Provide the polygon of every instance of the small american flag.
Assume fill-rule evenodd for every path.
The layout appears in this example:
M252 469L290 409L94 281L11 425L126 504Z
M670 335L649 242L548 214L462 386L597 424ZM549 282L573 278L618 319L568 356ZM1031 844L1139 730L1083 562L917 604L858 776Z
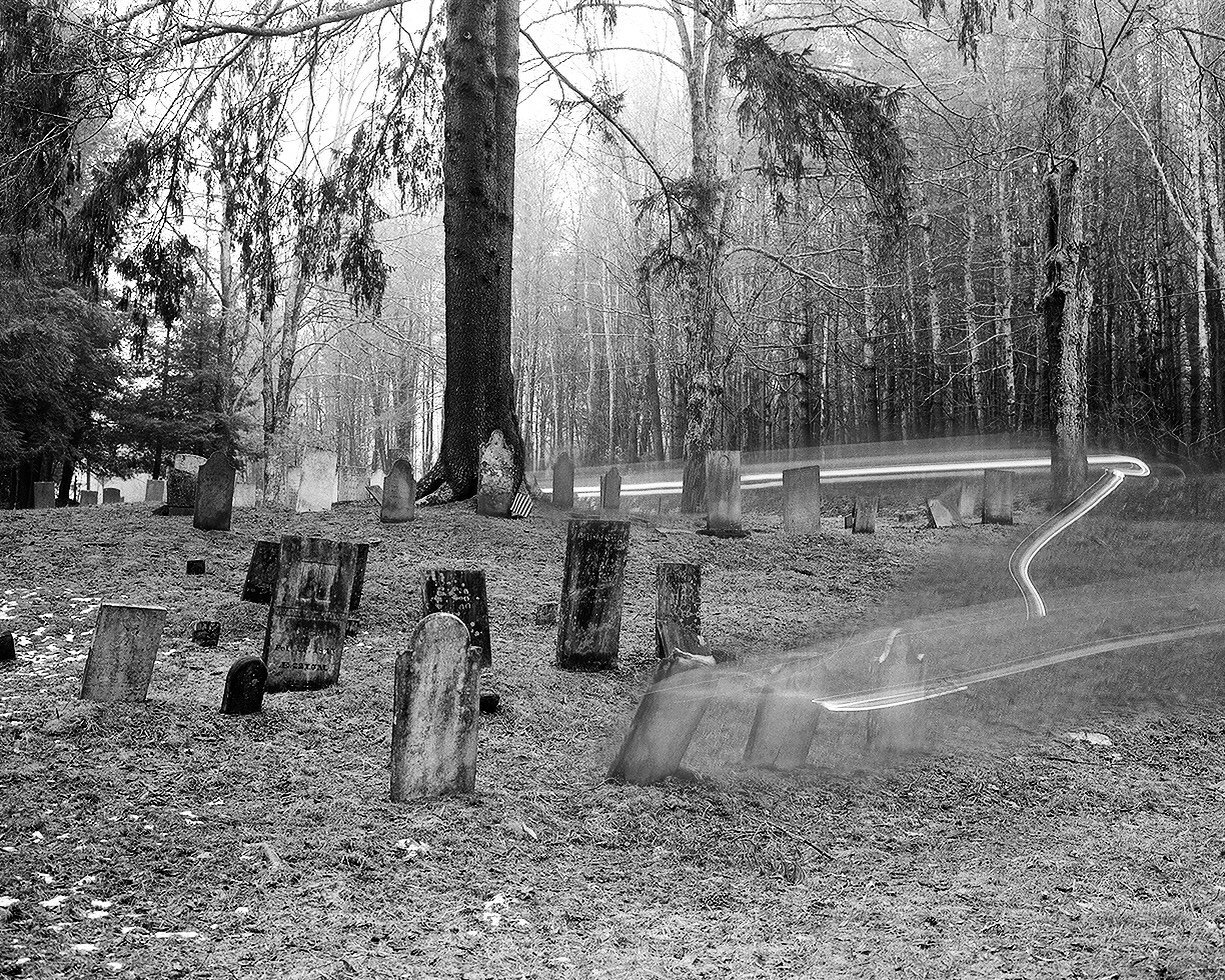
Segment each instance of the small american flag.
M531 496L526 487L521 485L514 498L511 505L510 514L511 518L524 518L531 514L534 504Z

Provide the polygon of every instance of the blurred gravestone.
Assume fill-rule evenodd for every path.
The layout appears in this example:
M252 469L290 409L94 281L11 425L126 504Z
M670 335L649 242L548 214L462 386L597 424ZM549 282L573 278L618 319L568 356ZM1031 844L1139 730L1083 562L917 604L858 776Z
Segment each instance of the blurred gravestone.
M123 503L122 491L118 488L104 488L102 494L102 504L118 504Z
M297 513L326 511L330 509L335 501L337 474L336 453L318 449L307 451L301 467L301 478L297 488L295 507Z
M563 669L582 670L610 670L617 668L625 566L631 530L628 522L576 518L569 521L556 653L557 665Z
M224 454L219 451L213 454L199 470L197 476L197 496L192 525L201 530L229 531L231 526L234 488L236 471Z
M823 665L814 658L778 665L767 672L745 749L744 760L746 764L782 770L792 770L806 763L823 708L813 700L829 692L829 675Z
M281 539L277 575L270 606L263 658L268 667L267 691L310 690L329 686L338 680L357 562L357 545L324 539L286 536Z
M515 488L515 465L513 453L500 430L494 430L481 448L478 469L478 483L476 507L478 513L485 516L510 517Z
M937 498L930 498L926 504L928 513L929 527L935 529L945 529L953 527L957 520L943 501Z
M436 569L424 572L423 597L423 618L438 612L450 613L460 619L468 630L469 642L480 651L480 664L485 667L491 666L491 640L489 628L485 575L483 570L476 569L468 570Z
M259 656L251 654L237 658L227 673L220 712L232 715L246 715L261 711L267 676L267 667Z
M706 468L705 487L707 514L707 527L698 533L721 537L745 537L742 527L742 504L740 452L731 450L719 450L706 453Z
M398 459L384 479L380 510L380 521L384 523L400 523L415 520L415 504L416 484L411 464L408 460Z
M854 519L852 529L853 533L867 533L874 534L876 529L876 520L879 503L879 497L875 496L860 495L855 498Z
M204 457L192 454L178 454L173 457L173 469L195 476L200 468L206 461Z
M163 479L150 479L146 481L145 503L163 503L166 498L167 481Z
M262 540L255 542L244 585L242 600L264 604L270 602L276 578L279 561L280 542L275 541Z
M480 659L480 651L470 642L464 623L449 613L432 613L418 624L407 649L397 656L394 679L390 793L393 802L452 793L469 793L475 790Z
M891 692L898 703L894 706L867 711L866 745L870 749L889 752L913 752L921 747L923 734L920 729L922 707L919 700L925 679L925 667L923 655L912 653L908 636L896 629L887 638L884 650L873 664L871 674L872 687L879 694Z
M0 634L0 663L16 661L16 648L13 635L11 631L6 631Z
M157 650L167 617L167 610L162 607L126 605L103 603L99 609L92 645L86 661L80 698L105 702L145 700L152 674Z
M81 506L94 506L98 505L99 492L95 490L80 491L79 500Z
M56 492L57 488L54 482L34 482L33 487L33 509L48 509L55 507Z
M338 468L337 481L337 502L343 503L363 501L367 499L366 489L369 485L370 476L366 467L343 466Z
M618 468L612 467L602 475L600 483L600 509L610 511L618 511L620 507L621 479Z
M259 498L259 489L256 484L244 482L236 482L233 497L233 508L256 508Z
M551 495L551 501L554 507L566 510L574 509L574 465L571 457L564 453L556 459L553 468L553 479Z
M682 563L658 563L656 578L656 652L660 660L665 660L674 653L666 646L664 625L672 620L697 636L701 633L700 567L696 564Z
M819 534L821 517L820 466L808 466L783 470L783 532L790 535Z
M194 516L197 487L196 477L184 471L175 469L168 472L167 479L167 503L169 516Z
M1010 471L988 470L984 472L983 490L982 523L1009 525L1013 524L1014 490L1014 474Z
M957 524L965 523L974 517L974 496L969 484L964 481L959 481L948 489L937 498L948 510Z

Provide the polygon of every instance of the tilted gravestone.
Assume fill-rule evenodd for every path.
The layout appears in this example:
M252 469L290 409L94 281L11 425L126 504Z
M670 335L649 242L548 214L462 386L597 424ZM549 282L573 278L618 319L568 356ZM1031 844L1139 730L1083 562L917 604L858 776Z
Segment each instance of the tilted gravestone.
M551 494L551 501L554 507L570 511L574 506L574 484L575 474L573 461L568 454L563 453L556 460L553 467L553 478Z
M742 526L742 501L740 452L732 450L719 450L706 453L706 487L707 527L698 533L721 537L741 537L745 535Z
M569 521L556 652L557 665L563 669L596 671L616 669L618 663L620 626L624 581L624 572L630 537L629 522L576 518Z
M33 509L47 509L54 508L55 504L57 487L54 482L34 482L33 487Z
M1014 475L1012 471L988 470L984 472L983 491L982 524L1013 525L1014 491Z
M947 489L936 498L945 506L958 524L966 523L974 517L974 496L969 484L964 481L959 481Z
M480 671L480 651L470 643L464 622L449 613L432 613L418 624L407 649L397 656L394 679L390 777L390 796L396 802L451 793L469 793L475 790Z
M79 492L79 502L81 506L97 506L99 501L99 492L95 490L85 490Z
M106 702L145 700L154 667L154 662L167 616L167 610L163 607L103 603L99 609L92 645L85 665L80 698Z
M168 471L167 478L167 504L169 516L194 516L197 490L197 483L195 475L177 469Z
M118 488L104 488L102 494L102 504L118 504L123 503L122 491Z
M821 517L820 466L809 466L784 470L782 475L783 487L783 530L786 535L819 534Z
M411 463L404 459L398 459L384 479L380 509L380 522L385 523L400 523L412 521L415 517L416 484Z
M480 662L483 667L491 666L491 638L489 628L485 574L483 570L434 569L425 571L423 587L423 618L438 612L449 613L459 618L468 629L469 642L480 651Z
M250 654L238 658L232 665L227 673L221 706L222 714L241 715L257 713L262 710L262 704L267 677L267 667L258 655Z
M921 747L923 735L921 728L922 715L921 694L925 678L924 657L912 650L909 637L899 630L893 630L886 641L884 649L872 666L871 677L872 687L880 694L890 695L890 699L898 702L893 706L867 711L866 744L869 749L890 752L913 752Z
M673 621L696 635L701 635L701 579L700 568L697 564L681 563L658 563L656 577L656 652L660 660L665 660L674 653L667 647L664 627L669 621Z
M167 481L164 479L150 479L146 481L145 500L146 503L164 503L166 498Z
M938 529L945 529L953 527L958 521L943 501L937 498L931 498L927 500L928 522L929 528Z
M600 483L600 509L608 511L620 511L621 478L618 469L613 467L602 475Z
M268 668L267 691L271 693L290 690L311 690L329 686L338 680L357 565L357 545L324 539L283 536L280 543L278 569L270 606L263 658Z
M879 496L860 495L855 498L854 518L852 532L874 534L876 529L876 521L879 504Z
M223 453L215 451L197 473L197 495L192 526L201 530L229 531L231 527L236 470Z
M476 506L479 515L505 517L510 516L515 490L515 466L513 452L500 430L494 430L481 448L478 467L478 483Z
M744 760L746 764L782 770L791 770L805 765L822 714L825 710L813 700L829 691L829 676L827 670L815 657L778 665L767 673L745 749Z
M315 449L307 452L301 466L301 477L297 487L297 494L294 506L296 513L328 511L336 500L337 476L337 456L335 452Z

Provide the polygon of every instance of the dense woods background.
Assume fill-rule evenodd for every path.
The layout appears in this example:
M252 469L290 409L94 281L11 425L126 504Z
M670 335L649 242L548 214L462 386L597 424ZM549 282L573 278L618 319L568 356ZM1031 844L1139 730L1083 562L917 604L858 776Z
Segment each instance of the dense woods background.
M1221 79L1225 18L1216 0L1148 4L1057 0L1030 9L996 10L970 0L954 11L887 0L857 4L589 3L454 0L442 7L395 4L220 7L194 4L4 0L0 4L0 230L6 243L0 289L0 458L9 462L4 496L20 506L33 479L59 479L65 501L85 473L160 472L170 453L228 449L274 494L282 473L310 445L334 447L342 464L385 470L401 454L425 470L441 446L449 303L507 308L514 406L528 470L569 450L581 464L686 457L713 443L752 450L952 434L1086 429L1089 443L1206 468L1219 459L1222 410L1223 105ZM474 301L480 266L446 295L442 217L444 165L490 145L469 126L443 129L446 20L464 16L489 33L490 67L453 49L446 67L464 100L464 72L490 72L489 124L515 177L491 171L504 214L466 226L471 249L503 249L498 282Z

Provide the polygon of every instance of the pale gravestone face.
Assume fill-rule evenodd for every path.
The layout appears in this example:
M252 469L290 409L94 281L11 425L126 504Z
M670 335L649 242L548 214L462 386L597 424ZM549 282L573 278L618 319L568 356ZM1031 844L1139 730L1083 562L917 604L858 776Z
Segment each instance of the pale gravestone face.
M80 697L87 699L107 702L122 701L142 701L146 698L158 647L168 613L164 607L144 606L129 606L105 603L100 607L92 646L87 658Z
M301 467L301 477L297 490L295 509L297 513L326 511L330 509L335 502L337 478L337 453L320 450L312 450L306 454Z
M119 488L103 488L102 504L118 504L123 502L122 494Z
M98 491L90 490L80 491L79 498L80 506L94 506L98 505L99 499L99 495Z
M513 453L500 430L494 430L482 447L478 469L477 512L482 515L504 517L509 516L515 489L515 467Z
M197 489L196 477L192 474L178 470L170 470L167 477L167 504L170 516L183 516L194 515Z
M197 496L193 524L198 530L230 531L236 470L222 452L215 452L200 469L197 476Z
M423 614L428 615L437 612L445 612L457 616L468 629L470 642L481 651L482 666L491 666L491 642L489 628L485 576L483 570L430 570L425 573Z
M145 503L163 503L166 498L167 481L163 479L149 479L146 484Z
M236 508L253 508L257 505L258 501L259 488L254 484L250 483L236 483L233 496L233 506Z
M252 714L261 711L267 676L267 669L262 659L254 655L247 655L236 660L227 673L220 710L224 714L239 715Z
M199 469L206 461L204 457L192 454L176 454L173 458L173 468L191 475L196 475Z
M338 479L337 502L350 502L365 501L367 497L366 489L370 482L369 472L363 467L346 467L338 468Z
M56 488L56 484L49 482L37 482L33 484L33 509L48 509L55 507Z
M414 520L416 485L411 463L404 459L398 459L384 479L380 513L380 521L384 523L401 523Z
M555 462L553 469L552 502L555 507L568 510L574 507L574 464L569 454L562 454Z
M737 534L741 532L742 499L740 473L740 452L727 450L708 453L706 470L707 530L713 534Z
M783 470L783 528L787 534L814 534L820 531L821 508L820 485L820 468L815 466Z

